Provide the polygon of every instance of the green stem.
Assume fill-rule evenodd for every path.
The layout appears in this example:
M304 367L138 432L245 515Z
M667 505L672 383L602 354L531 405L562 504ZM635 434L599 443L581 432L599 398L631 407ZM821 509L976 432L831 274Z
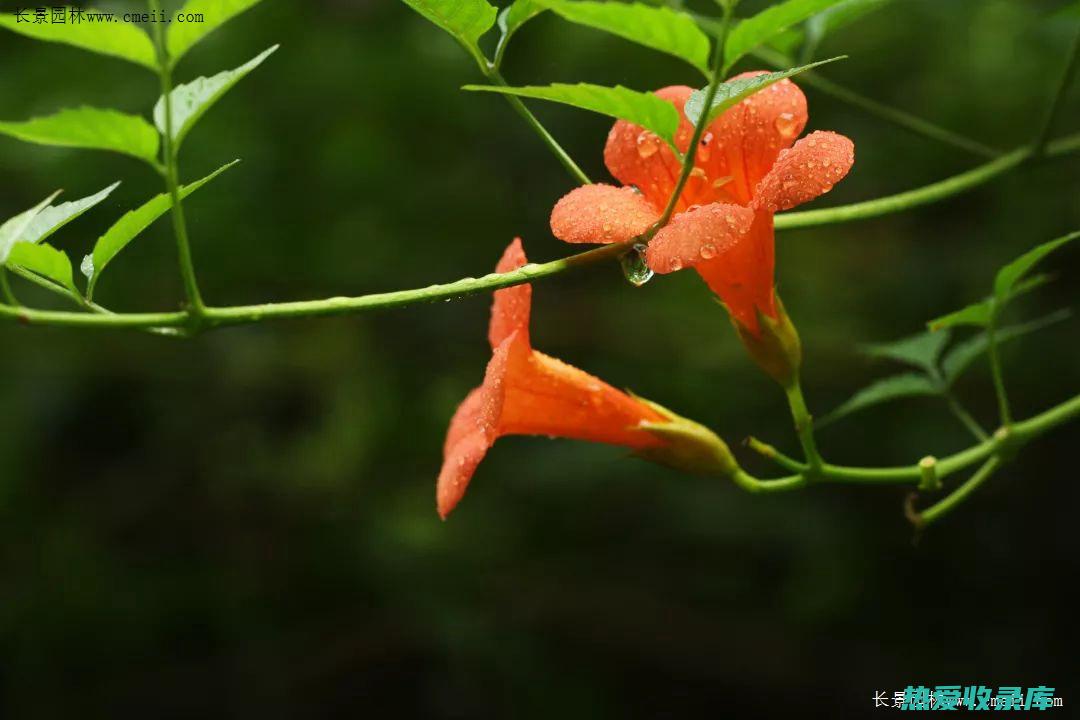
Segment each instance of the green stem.
M988 439L989 435L967 410L962 405L951 391L947 390L943 393L943 397L952 413L969 431L978 441L984 441Z
M933 203L977 187L1016 168L1032 156L1031 148L1020 148L1001 157L949 178L917 189L868 201L831 208L780 214L775 216L775 229L793 229L855 221L898 212Z
M813 420L806 403L801 387L801 384L797 378L785 391L797 434L803 451L804 457L812 473L817 471L825 464L817 448L814 436Z
M802 473L806 471L808 466L786 455L773 446L763 442L756 438L751 437L747 439L748 447L759 454L773 461L788 471L798 473Z
M154 38L158 56L158 70L164 107L163 158L166 185L172 204L172 218L177 245L179 265L188 305L188 309L196 325L206 310L197 282L179 187L179 176L174 135L172 107L172 68L166 45L162 23L152 23ZM148 0L152 12L160 15L160 0Z
M794 475L776 479L762 480L755 477L738 468L729 478L739 486L750 493L781 492L799 489L805 487L808 483L804 475Z
M586 185L592 182L586 174L544 126L540 122L518 97L512 95L500 93L539 136L575 180L581 184ZM487 79L497 85L504 87L510 87L496 68L485 64L482 68Z
M1063 73L1054 96L1047 110L1045 118L1033 145L1033 153L1037 156L1043 154L1054 126L1059 118L1067 92L1073 82L1080 64L1080 32L1075 38Z
M20 304L13 292L7 274L7 268L0 265L0 296L6 304L12 307L18 307Z
M920 136L951 146L984 158L997 158L1001 152L982 143L941 127L927 120L869 98L830 80L813 70L799 74L798 83L814 88L841 101ZM793 66L793 61L780 53L766 48L762 48L752 53L776 69L786 69Z
M1003 426L1008 427L1012 422L1010 406L1005 386L1002 365L999 354L999 350L996 338L997 313L996 308L991 314L990 321L987 327L988 354L992 375L993 384L999 407L1000 422Z
M917 513L914 519L920 527L928 525L936 521L960 504L985 482L1003 463L1001 459L995 456L986 461L968 480L954 490L943 499L925 510Z
M56 284L32 272L20 267L9 268L13 273L30 282L71 302L85 311L105 315L116 315L112 311L66 288ZM139 328L151 334L178 337L186 334L175 328L153 327Z
M730 4L723 4L724 12L720 30L717 36L712 60L711 77L704 100L702 113L694 127L689 146L683 159L681 172L662 215L647 238L646 243L654 232L668 224L671 218L687 182L695 166L695 160L700 141L709 122L710 109L721 84L724 70L724 49L728 32L730 28L732 9Z
M372 310L401 307L469 296L538 280L599 262L616 259L633 246L633 240L623 243L615 243L543 264L529 264L508 273L492 273L479 278L469 278L450 283L415 289L373 294L356 297L341 297L307 301L224 307L205 307L203 327L221 327L256 323L266 320L347 315ZM162 313L89 315L84 313L46 312L0 306L0 318L36 325L56 325L68 327L101 328L175 327L184 324L187 313Z

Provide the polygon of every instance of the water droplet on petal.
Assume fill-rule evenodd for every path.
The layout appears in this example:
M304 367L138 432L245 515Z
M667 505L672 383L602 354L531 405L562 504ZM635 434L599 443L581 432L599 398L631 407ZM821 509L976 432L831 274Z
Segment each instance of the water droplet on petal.
M785 112L778 115L774 121L774 125L776 130L782 138L789 139L795 136L798 123L793 113Z
M713 133L710 132L706 132L701 141L698 151L697 156L701 161L706 162L710 159L712 150Z
M716 247L711 244L704 244L700 249L699 253L702 258L706 260L712 259L716 256L717 252Z
M620 262L625 278L636 287L640 287L649 281L653 276L653 271L647 264L645 258L646 245L642 244L635 244L628 252L621 256Z
M676 272L682 269L683 265L682 261L678 258L673 258L669 261L668 266L669 272Z
M656 154L660 148L660 143L659 139L654 133L647 131L642 131L638 136L636 141L638 153L642 159L646 159Z

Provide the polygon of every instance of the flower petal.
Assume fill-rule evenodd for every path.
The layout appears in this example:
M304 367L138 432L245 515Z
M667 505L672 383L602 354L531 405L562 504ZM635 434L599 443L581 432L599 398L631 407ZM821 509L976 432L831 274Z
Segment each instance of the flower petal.
M846 176L854 163L854 143L846 137L829 131L816 131L798 141L792 148L783 150L779 155L772 169L760 182L755 193L755 204L771 213L786 210L811 200L831 190L834 184Z
M585 372L534 350L526 356L511 357L505 380L505 396L499 423L500 434L544 435L614 444L634 448L656 447L665 444L663 440L637 427L642 421L661 422L666 418L645 403Z
M675 186L681 169L681 164L669 146L655 134L625 120L618 120L609 133L604 152L605 164L612 175L625 185L635 185L658 212L664 209ZM689 141L692 127L683 114L683 107L693 90L685 86L672 86L656 91L656 95L673 103L680 112L681 122L676 137L676 144L683 148Z
M526 339L512 332L495 348L486 370L483 383L469 394L459 407L451 421L444 446L444 462L437 481L437 510L444 520L462 498L479 463L500 435L501 418L504 408L505 380L513 359L517 358L517 365L522 365L522 358L527 358L530 351Z
M526 283L495 291L489 328L489 341L493 350L515 331L519 333L528 344L531 306L531 284ZM515 270L528 263L520 238L515 238L505 251L496 267L496 273L503 273Z
M553 234L559 239L574 243L609 243L626 241L645 232L659 219L659 214L644 197L629 187L617 188L611 185L595 184L577 188L559 200L552 212L550 222Z
M697 264L695 268L715 294L724 302L733 318L756 335L759 331L758 311L772 317L776 317L774 282L775 248L773 218L771 213L758 211L749 230L713 259Z
M754 211L738 205L713 203L675 215L671 222L659 231L649 244L646 256L647 263L655 273L669 273L725 255L744 233L749 230L754 218Z
M757 185L769 171L781 150L790 147L806 125L808 116L806 99L801 90L786 78L750 96L725 112L711 124L703 136L703 144L698 150L696 164L710 181L716 200L748 204ZM738 75L734 80L759 75L765 71L754 71Z

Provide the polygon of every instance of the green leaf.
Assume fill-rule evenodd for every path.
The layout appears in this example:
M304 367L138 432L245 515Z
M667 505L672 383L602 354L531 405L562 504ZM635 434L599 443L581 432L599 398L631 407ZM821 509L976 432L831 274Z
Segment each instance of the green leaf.
M808 46L804 58L811 57L819 44L827 35L869 13L879 9L892 0L843 0L837 4L808 18L805 24L805 41Z
M938 360L949 339L949 332L924 332L919 334L888 343L868 344L861 347L861 352L869 357L889 359L923 369L932 374L938 373Z
M178 85L171 93L172 117L172 129L174 141L174 152L178 150L186 135L204 114L227 92L280 47L276 44L237 69L221 72L209 78L201 77L187 84ZM154 120L161 133L165 134L165 108L164 97L160 97L154 109Z
M151 163L156 163L159 144L159 137L153 126L140 116L126 114L115 110L85 107L62 110L52 115L21 122L0 122L0 133L28 142L45 145L113 151L126 154Z
M708 76L710 44L708 37L697 25L690 15L663 7L654 7L637 3L630 4L615 2L569 2L565 0L538 0L568 21L610 33L639 44L674 56L684 60Z
M0 265L5 264L13 246L19 241L34 219L61 191L57 191L35 206L4 222L0 227Z
M905 373L884 378L861 390L840 406L823 418L818 424L823 426L858 411L893 400L907 397L928 396L937 396L941 392L932 380L924 375L913 373Z
M840 56L785 70L726 81L719 86L714 97L707 122L711 122L715 118L744 99L784 79L789 78L816 67L842 59L847 56ZM684 112L691 123L696 125L703 110L707 88L692 93L685 106Z
M1045 257L1058 248L1080 237L1080 231L1078 231L1045 243L1034 248L1004 267L997 273L994 286L994 294L1000 304L1004 304L1009 298L1018 294L1014 289L1019 281L1038 263Z
M979 356L986 352L989 346L989 337L986 332L982 332L965 341L954 346L946 355L942 362L943 375L947 384L952 385ZM995 331L995 340L998 345L1002 343L1037 331L1067 319L1071 316L1071 311L1066 308L1029 322L1016 324L1000 328Z
M188 50L219 27L241 13L257 4L262 0L188 0L176 15L202 15L203 22L172 22L168 28L166 44L171 61L174 65Z
M172 207L172 201L169 193L161 193L138 208L125 214L98 240L91 255L87 255L82 262L81 269L90 282L91 290L107 265L136 237ZM181 187L179 195L183 199L203 186L240 161L235 160L218 169L209 175L193 183Z
M558 83L548 86L509 87L466 85L464 90L491 92L552 101L561 103L626 120L651 131L673 146L675 133L679 124L679 115L673 104L662 99L651 93L643 93L620 86L608 87L583 83L574 85Z
M124 22L90 22L85 19L81 22L60 24L19 22L14 14L0 14L0 26L34 39L71 45L85 50L130 61L156 72L158 65L154 46L146 33L133 24ZM64 7L67 17L71 18L71 8Z
M24 242L17 242L13 247L10 253L6 264L13 267L17 266L33 272L50 280L74 294L79 296L79 292L73 280L73 270L71 262L67 254L56 249L47 243L39 244Z
M117 182L91 196L78 200L62 203L58 205L46 207L34 217L22 234L20 241L30 243L40 243L64 226L107 198L121 183Z
M754 16L740 22L732 29L727 38L724 49L725 68L732 66L739 59L783 30L843 1L844 0L789 0L772 6Z
M985 327L989 325L993 316L994 304L992 300L988 299L968 306L962 309L937 318L928 322L928 326L931 331L937 331L958 326L968 326Z
M496 64L500 62L505 49L514 33L527 22L548 9L537 0L516 0L512 4L501 11L497 19L497 24L501 34L495 54Z
M498 10L484 0L402 0L409 6L454 37L479 63L485 58L479 47L479 39L495 24Z

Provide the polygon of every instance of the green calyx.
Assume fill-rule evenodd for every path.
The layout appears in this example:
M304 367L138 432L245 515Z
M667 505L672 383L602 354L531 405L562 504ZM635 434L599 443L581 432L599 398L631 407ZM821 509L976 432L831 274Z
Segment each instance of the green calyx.
M784 388L790 388L798 381L802 358L801 342L797 331L786 312L778 295L774 295L777 314L774 318L757 310L758 326L757 334L744 326L732 317L731 320L740 340L756 364L767 374Z
M732 477L740 468L726 443L710 429L696 422L680 416L657 404L642 398L637 398L664 416L665 420L654 422L643 422L637 427L664 441L662 446L637 451L638 457L682 471L698 475Z

